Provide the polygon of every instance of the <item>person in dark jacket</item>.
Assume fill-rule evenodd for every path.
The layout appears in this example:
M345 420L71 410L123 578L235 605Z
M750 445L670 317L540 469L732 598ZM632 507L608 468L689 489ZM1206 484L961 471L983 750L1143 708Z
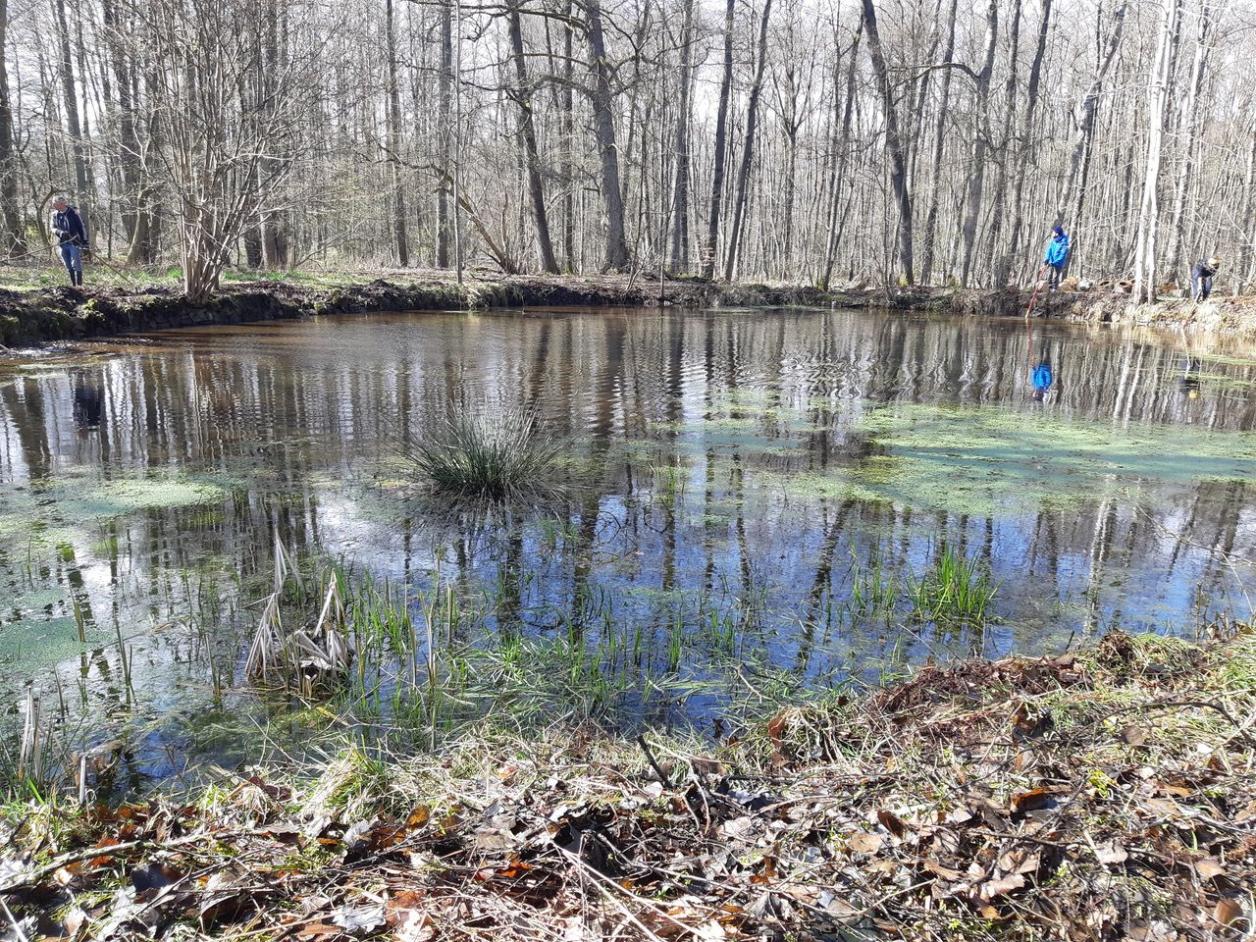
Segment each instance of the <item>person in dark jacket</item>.
M1206 260L1199 260L1191 270L1191 296L1195 302L1200 303L1208 299L1213 286L1213 280L1220 266L1220 259L1214 256Z
M1059 224L1053 227L1053 238L1048 244L1044 257L1043 264L1048 270L1048 281L1049 289L1052 293L1057 290L1069 258L1071 248L1069 236Z
M71 285L81 287L83 282L82 267L83 252L89 250L89 243L85 227L77 210L61 195L53 200L50 228L63 261L71 280Z

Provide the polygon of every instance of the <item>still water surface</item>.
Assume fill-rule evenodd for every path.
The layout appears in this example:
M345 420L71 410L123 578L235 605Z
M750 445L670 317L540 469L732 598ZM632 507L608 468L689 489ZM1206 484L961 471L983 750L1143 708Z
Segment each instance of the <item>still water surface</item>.
M0 366L0 693L11 716L27 682L89 726L109 714L147 717L138 767L156 776L178 766L192 741L179 731L207 714L208 658L238 684L241 655L272 565L275 534L295 553L326 553L415 602L435 585L450 587L477 616L471 645L560 634L665 685L623 683L610 711L635 720L707 722L736 690L871 679L925 657L1052 651L1113 627L1189 634L1215 613L1248 614L1253 572L1256 364L1245 351L1191 340L1009 321L920 319L853 312L662 314L655 311L389 315L171 332ZM472 530L451 522L407 480L404 450L451 410L534 409L568 454L566 496L557 509L515 508ZM980 563L998 584L988 625L941 626L911 615L909 589L945 545ZM131 652L131 691L122 680L121 651Z

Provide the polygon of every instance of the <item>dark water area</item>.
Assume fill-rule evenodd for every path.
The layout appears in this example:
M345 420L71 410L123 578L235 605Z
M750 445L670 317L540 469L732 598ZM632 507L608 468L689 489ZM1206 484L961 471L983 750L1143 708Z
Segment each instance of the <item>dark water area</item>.
M1222 342L1009 321L920 319L861 312L563 312L387 315L180 331L0 365L0 696L14 727L24 686L32 684L69 734L91 732L113 716L136 741L136 774L161 776L236 739L241 700L211 695L213 688L241 689L241 659L273 566L275 536L296 556L322 554L385 586L422 622L425 600L441 590L470 614L442 644L467 651L530 642L570 670L573 645L585 652L581 670L615 677L605 712L624 721L709 724L733 697L875 681L925 659L1057 650L1115 627L1189 635L1218 613L1250 613L1256 457L1256 360ZM403 456L436 422L462 409L490 414L533 409L564 450L565 490L555 507L510 507L470 527L421 494ZM912 611L911 591L944 548L974 562L998 587L983 623L943 624Z

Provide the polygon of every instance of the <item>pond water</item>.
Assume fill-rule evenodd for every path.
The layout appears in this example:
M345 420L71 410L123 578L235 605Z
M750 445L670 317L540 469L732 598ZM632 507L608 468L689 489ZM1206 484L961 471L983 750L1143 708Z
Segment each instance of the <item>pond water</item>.
M535 673L573 671L572 647L581 649L579 671L615 679L597 700L606 716L624 721L709 723L737 696L766 700L852 680L872 682L927 657L1054 651L1113 627L1188 634L1219 613L1250 613L1256 458L1256 364L1240 346L1020 321L924 319L864 312L731 312L688 314L628 310L373 316L170 332L0 364L0 694L15 725L24 686L31 683L68 734L91 740L115 717L139 744L129 758L137 776L169 775L198 751L221 752L239 739L243 653L272 569L276 537L293 555L332 558L400 600L418 626L436 593L467 613L439 644L464 650L528 650ZM510 507L475 522L450 516L409 478L406 450L453 410L533 410L565 451L563 496L544 507ZM912 596L943 551L967 560L996 586L985 618L955 623L921 615Z

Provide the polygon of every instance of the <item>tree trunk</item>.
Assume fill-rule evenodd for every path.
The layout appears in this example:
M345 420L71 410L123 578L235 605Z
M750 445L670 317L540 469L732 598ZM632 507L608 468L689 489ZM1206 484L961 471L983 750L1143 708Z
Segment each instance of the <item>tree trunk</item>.
M674 221L671 244L671 266L674 273L689 271L689 192L690 162L691 88L693 80L692 53L694 8L695 0L685 0L680 44L679 100L674 149L675 167L673 194Z
M1249 289L1256 280L1256 222L1256 124L1248 132L1251 143L1247 159L1244 185L1245 203L1241 232L1242 254L1236 273L1236 284L1240 290Z
M704 280L713 279L718 249L719 228L721 219L726 157L727 121L733 74L733 39L735 7L735 0L727 0L725 17L723 74L718 107L714 145L714 162L707 237L701 273Z
M1156 251L1159 220L1158 192L1162 152L1162 144L1170 65L1173 55L1173 46L1179 12L1180 0L1164 0L1163 24L1150 76L1148 92L1148 140L1136 244L1133 299L1138 303L1153 303L1157 297L1157 284Z
M993 287L1001 288L1008 282L1006 273L1010 268L1011 255L1000 242L1007 203L1007 185L1014 135L1018 78L1018 63L1020 28L1022 11L1021 0L1009 0L1012 4L1012 19L1009 31L1009 58L1008 75L1005 88L1005 107L1000 151L993 193L994 199L991 210L989 242L991 282Z
M931 281L935 260L935 241L941 189L942 167L945 144L945 125L949 112L950 92L952 73L951 68L943 68L940 100L934 130L934 146L932 162L929 206L926 217L922 255L921 276L926 285ZM947 19L948 29L946 44L942 59L944 65L950 63L954 57L956 19L958 0L951 0L949 15Z
M962 228L963 255L961 269L961 284L967 286L970 281L983 193L990 125L988 114L989 95L998 35L999 0L989 0L986 15L985 51L981 67L976 76L976 122L971 164L967 172L966 210Z
M767 55L767 38L772 0L765 0L760 27L756 70L748 101L745 142L737 182L737 189L725 268L725 280L731 282L734 276L746 205L750 174L752 168L757 122L758 103L761 93Z
M1200 5L1198 28L1191 74L1182 120L1180 137L1184 151L1176 181L1170 233L1170 247L1168 255L1168 274L1180 285L1186 284L1189 279L1183 276L1182 259L1182 246L1186 212L1186 199L1193 166L1196 144L1198 99L1201 91L1208 53L1210 9L1207 0Z
M54 9L58 38L63 99L66 118L66 130L72 146L77 201L84 228L90 239L91 231L91 203L92 196L88 173L85 145L82 137L70 42L65 10L65 0L54 0Z
M136 124L135 104L133 93L134 83L131 62L122 45L126 27L119 19L115 0L102 0L102 7L105 43L114 76L117 96L119 147L118 162L123 190L121 216L123 231L128 247L133 243L137 226L139 199L141 188L140 159L140 147Z
M1098 102L1103 85L1121 42L1128 3L1122 2L1113 13L1113 25L1106 47L1095 74L1074 116L1075 126L1075 141L1070 160L1070 166L1064 201L1059 210L1059 222L1068 224L1073 230L1073 255L1078 254L1081 235L1077 230L1081 217L1085 196Z
M0 0L0 251L9 257L25 254L25 244L22 221L18 211L17 194L18 162L15 153L13 119L9 91L6 58L6 30L8 21L7 0Z
M564 181L563 211L564 229L564 259L567 272L577 272L575 199L576 171L574 162L575 126L574 30L570 22L574 12L574 0L567 0L566 13L568 21L564 26L564 73L565 81L562 92L563 177Z
M520 112L520 135L524 146L529 192L532 204L536 238L541 265L546 273L559 274L559 267L553 251L545 202L541 166L531 102L531 94L524 55L520 7L520 0L514 0L509 7L509 30L515 65L518 88L514 96Z
M1012 204L1013 219L1009 236L1006 267L996 273L996 286L1003 286L1010 278L1012 260L1019 254L1024 220L1023 194L1029 160L1033 122L1039 96L1043 60L1048 39L1052 0L1042 0L1041 18L1035 52L1028 79L1026 105L1021 120Z
M278 92L279 77L283 70L280 36L280 12L284 10L289 0L268 0L264 7L264 79L265 105L263 110L268 121L274 121L281 129L287 120L287 115L275 109L274 102ZM272 271L289 268L290 258L288 214L284 210L267 207L262 214L262 240L265 266ZM275 166L277 161L272 160L258 164L263 191L274 191L271 181L283 175L287 169ZM283 162L290 160L289 155L283 154ZM287 20L284 16L285 31Z
M129 248L128 261L133 264L151 264L157 261L160 252L162 220L159 210L160 185L154 178L146 156L141 156L141 185L136 208L136 228ZM161 116L154 107L150 112L147 122L147 145L141 153L160 153L163 144ZM145 73L145 89L148 102L158 101L160 94L160 80L155 68L148 68Z
M438 110L440 121L440 169L441 177L437 189L437 241L436 264L439 269L450 268L451 223L450 213L451 147L452 110L453 32L452 0L447 0L441 6L441 37L440 66L438 86Z
M902 268L904 284L910 286L914 283L913 258L912 205L907 179L906 156L899 132L899 125L886 63L881 43L873 0L862 0L868 47L883 107L885 119L886 146L891 160L891 182L899 213L898 224L899 261Z
M403 268L409 267L409 251L406 203L401 168L401 122L397 67L397 58L393 0L385 0L388 85L387 133L393 193L392 207L393 217L392 224L397 264Z
M614 124L610 80L610 70L605 47L600 0L586 0L589 50L594 81L591 97L594 119L595 133L600 154L602 194L607 225L604 268L609 271L624 271L628 269L629 260L624 221L624 208L620 176L618 149Z
M828 213L828 229L826 237L824 264L819 283L820 290L828 291L830 285L838 248L844 227L844 216L840 206L849 158L850 140L855 92L855 78L859 43L863 33L864 24L862 16L850 49L846 73L845 98L840 121L840 136L835 145L835 155L830 167L830 177L828 185L831 197ZM835 87L835 106L837 100Z

